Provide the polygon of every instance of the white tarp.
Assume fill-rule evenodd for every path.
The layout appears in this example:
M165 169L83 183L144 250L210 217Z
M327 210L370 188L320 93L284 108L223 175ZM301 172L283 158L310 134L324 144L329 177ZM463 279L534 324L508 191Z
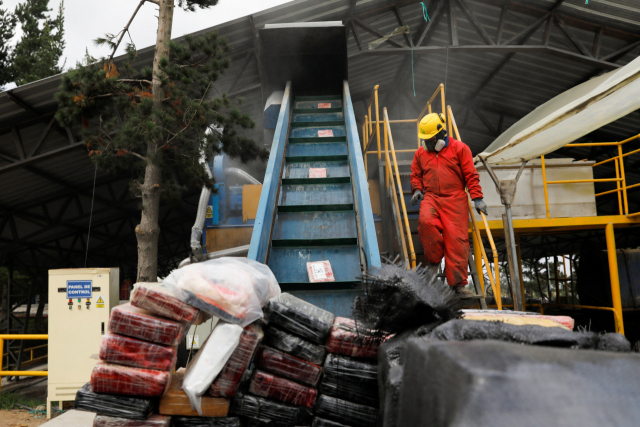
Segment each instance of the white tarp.
M625 66L592 79L553 98L537 108L512 126L502 134L479 155L492 164L512 164L532 159L556 150L569 143L640 108L640 56Z

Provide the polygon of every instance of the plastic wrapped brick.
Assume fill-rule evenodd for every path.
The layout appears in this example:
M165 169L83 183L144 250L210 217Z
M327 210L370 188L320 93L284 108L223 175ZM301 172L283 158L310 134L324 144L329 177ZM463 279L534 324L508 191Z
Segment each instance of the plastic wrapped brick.
M201 396L209 389L213 381L223 368L239 343L243 328L238 325L219 321L188 367L185 374L182 388L190 399L192 409L194 409L202 416L200 405Z
M321 365L324 361L325 357L327 353L325 347L312 343L278 328L270 325L265 334L265 344L297 357L315 364Z
M91 391L89 382L77 391L74 408L77 410L93 412L99 415L137 420L146 420L157 405L157 399L104 394L98 394Z
M136 420L121 418L98 415L94 418L93 427L171 427L171 417L154 414L145 420Z
M226 417L222 418L210 417L192 417L178 416L176 417L172 417L173 426L176 427L241 427L241 423L239 417Z
M318 344L323 344L332 327L335 316L331 313L316 306L287 293L283 293L278 296L270 300L268 305L265 309L267 314L267 319L271 322L299 336Z
M378 372L377 365L335 354L329 354L324 365L324 374L320 388L321 393L353 402L378 407Z
M292 381L258 370L253 375L249 388L249 393L259 396L271 398L298 406L302 406L310 408L313 407L317 393L316 389L298 384Z
M173 271L163 282L175 295L180 300L190 305L229 322L245 326L264 316L262 308L271 298L280 294L280 288L276 279L268 266L246 258L224 257L188 265Z
M323 370L320 366L310 363L298 358L267 347L261 350L256 363L257 366L265 371L272 373L281 377L305 384L313 387L317 386Z
M136 307L144 309L160 316L175 320L179 322L183 322L191 324L197 324L199 314L199 310L179 300L175 296L167 286L160 283L146 283L143 282L135 284L131 297L131 304Z
M372 427L376 426L378 412L377 408L372 407L351 402L325 395L320 395L316 407L316 415L320 417L346 424L350 426L367 427Z
M108 333L103 338L101 343L99 356L102 361L106 362L135 367L165 371L173 371L177 358L177 347L169 347L115 334Z
M92 372L90 386L92 392L98 393L117 394L134 396L151 397L162 396L169 386L170 382L170 375L168 372L148 369L137 368L99 362L95 366Z
M179 416L200 417L197 411L192 409L190 401L186 393L182 390L182 386L184 377L184 369L180 369L175 373L170 386L165 395L160 399L159 412L164 415ZM202 417L227 417L230 403L228 399L203 396L201 402Z
M275 425L280 424L294 426L302 426L311 424L313 416L311 410L303 407L298 407L251 395L238 392L233 400L231 404L231 412L238 415L256 419Z
M135 307L130 304L125 304L116 307L112 310L109 321L109 331L120 335L123 335L163 345L172 346L178 345L180 341L185 335L188 328L188 324L178 322L153 315L151 312Z
M331 353L341 354L352 357L359 357L376 359L379 345L389 336L381 331L373 331L359 327L353 319L339 317L335 319L329 338L326 343L327 350Z
M250 363L254 353L259 343L263 337L263 332L261 327L255 323L246 327L240 336L239 343L220 373L215 379L210 387L209 394L214 397L233 397L242 378Z
M350 427L343 424L329 420L317 417L315 417L313 422L312 427Z

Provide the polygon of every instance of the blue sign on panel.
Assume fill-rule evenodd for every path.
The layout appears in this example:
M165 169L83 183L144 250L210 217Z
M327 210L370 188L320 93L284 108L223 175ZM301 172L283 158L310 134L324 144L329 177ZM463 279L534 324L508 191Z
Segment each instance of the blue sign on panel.
M67 298L71 299L74 298L92 298L92 281L88 280L83 281L81 280L67 280Z

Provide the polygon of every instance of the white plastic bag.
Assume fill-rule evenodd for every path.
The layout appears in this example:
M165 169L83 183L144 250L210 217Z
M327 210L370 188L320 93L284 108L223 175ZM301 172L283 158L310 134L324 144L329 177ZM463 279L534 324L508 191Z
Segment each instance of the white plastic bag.
M202 416L201 402L201 397L209 388L224 366L239 343L243 328L237 325L224 322L219 322L213 330L193 360L187 368L184 378L182 388L189 398L192 409L197 411L200 416Z
M276 279L268 266L246 258L225 257L186 266L171 273L163 282L175 294L178 299L203 311L231 323L238 324L244 327L256 320L263 317L262 307L272 298L280 294L280 288Z

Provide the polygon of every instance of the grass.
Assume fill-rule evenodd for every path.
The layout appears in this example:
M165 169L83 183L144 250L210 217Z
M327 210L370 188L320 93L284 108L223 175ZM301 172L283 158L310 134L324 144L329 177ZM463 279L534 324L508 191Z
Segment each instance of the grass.
M0 395L0 410L23 409L15 405L18 404L34 409L40 405L44 405L47 403L39 399L29 398L16 393L4 393Z

